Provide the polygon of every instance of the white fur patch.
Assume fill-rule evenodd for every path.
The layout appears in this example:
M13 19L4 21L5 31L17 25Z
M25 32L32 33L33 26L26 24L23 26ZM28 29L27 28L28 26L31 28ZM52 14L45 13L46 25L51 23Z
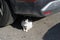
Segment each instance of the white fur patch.
M26 20L21 22L21 24L23 28L24 31L27 32L29 32L27 31L31 29L33 25L32 26L32 21L29 21L27 18Z

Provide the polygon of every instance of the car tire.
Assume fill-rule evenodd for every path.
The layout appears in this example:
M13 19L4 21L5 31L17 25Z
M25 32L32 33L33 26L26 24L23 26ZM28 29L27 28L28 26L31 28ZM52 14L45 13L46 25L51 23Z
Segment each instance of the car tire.
M9 24L12 24L14 20L13 19L12 15L6 2L7 1L1 1L1 5L3 5L2 8L3 6L2 14L4 15L1 16L0 17L1 17L0 20L0 27L3 26L5 26ZM1 12L0 14L1 15Z

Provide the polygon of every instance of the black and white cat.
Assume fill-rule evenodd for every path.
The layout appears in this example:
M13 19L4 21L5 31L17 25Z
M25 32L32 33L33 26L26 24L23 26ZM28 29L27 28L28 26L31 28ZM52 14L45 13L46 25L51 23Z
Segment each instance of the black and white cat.
M33 27L32 23L33 22L28 19L25 20L21 22L21 26L23 27L23 31L27 32Z

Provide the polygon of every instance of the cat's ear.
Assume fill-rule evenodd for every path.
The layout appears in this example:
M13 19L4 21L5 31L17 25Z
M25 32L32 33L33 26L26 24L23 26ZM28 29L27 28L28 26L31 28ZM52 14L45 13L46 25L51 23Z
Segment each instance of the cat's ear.
M28 19L26 19L25 22L28 22Z

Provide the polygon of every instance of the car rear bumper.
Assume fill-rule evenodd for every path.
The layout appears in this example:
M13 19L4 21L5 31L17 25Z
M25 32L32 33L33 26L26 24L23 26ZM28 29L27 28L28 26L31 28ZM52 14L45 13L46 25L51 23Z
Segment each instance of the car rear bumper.
M35 16L35 17L44 17L44 16L47 16L52 14L54 14L58 12L60 12L60 1L59 0L52 1L47 4L44 7L40 9L40 8L37 7L34 7L34 4L32 3L32 5L26 4L26 5L25 4L21 4L21 5L20 4L18 4L19 5L19 7L17 5L15 11L16 14L24 15L24 16ZM22 7L21 5L23 5ZM19 8L21 8L19 9ZM27 6L28 5L28 6ZM33 6L33 7L32 7Z
M56 0L51 2L50 2L45 6L41 9L41 13L45 16L46 16L57 13L58 12L60 12L60 0Z

